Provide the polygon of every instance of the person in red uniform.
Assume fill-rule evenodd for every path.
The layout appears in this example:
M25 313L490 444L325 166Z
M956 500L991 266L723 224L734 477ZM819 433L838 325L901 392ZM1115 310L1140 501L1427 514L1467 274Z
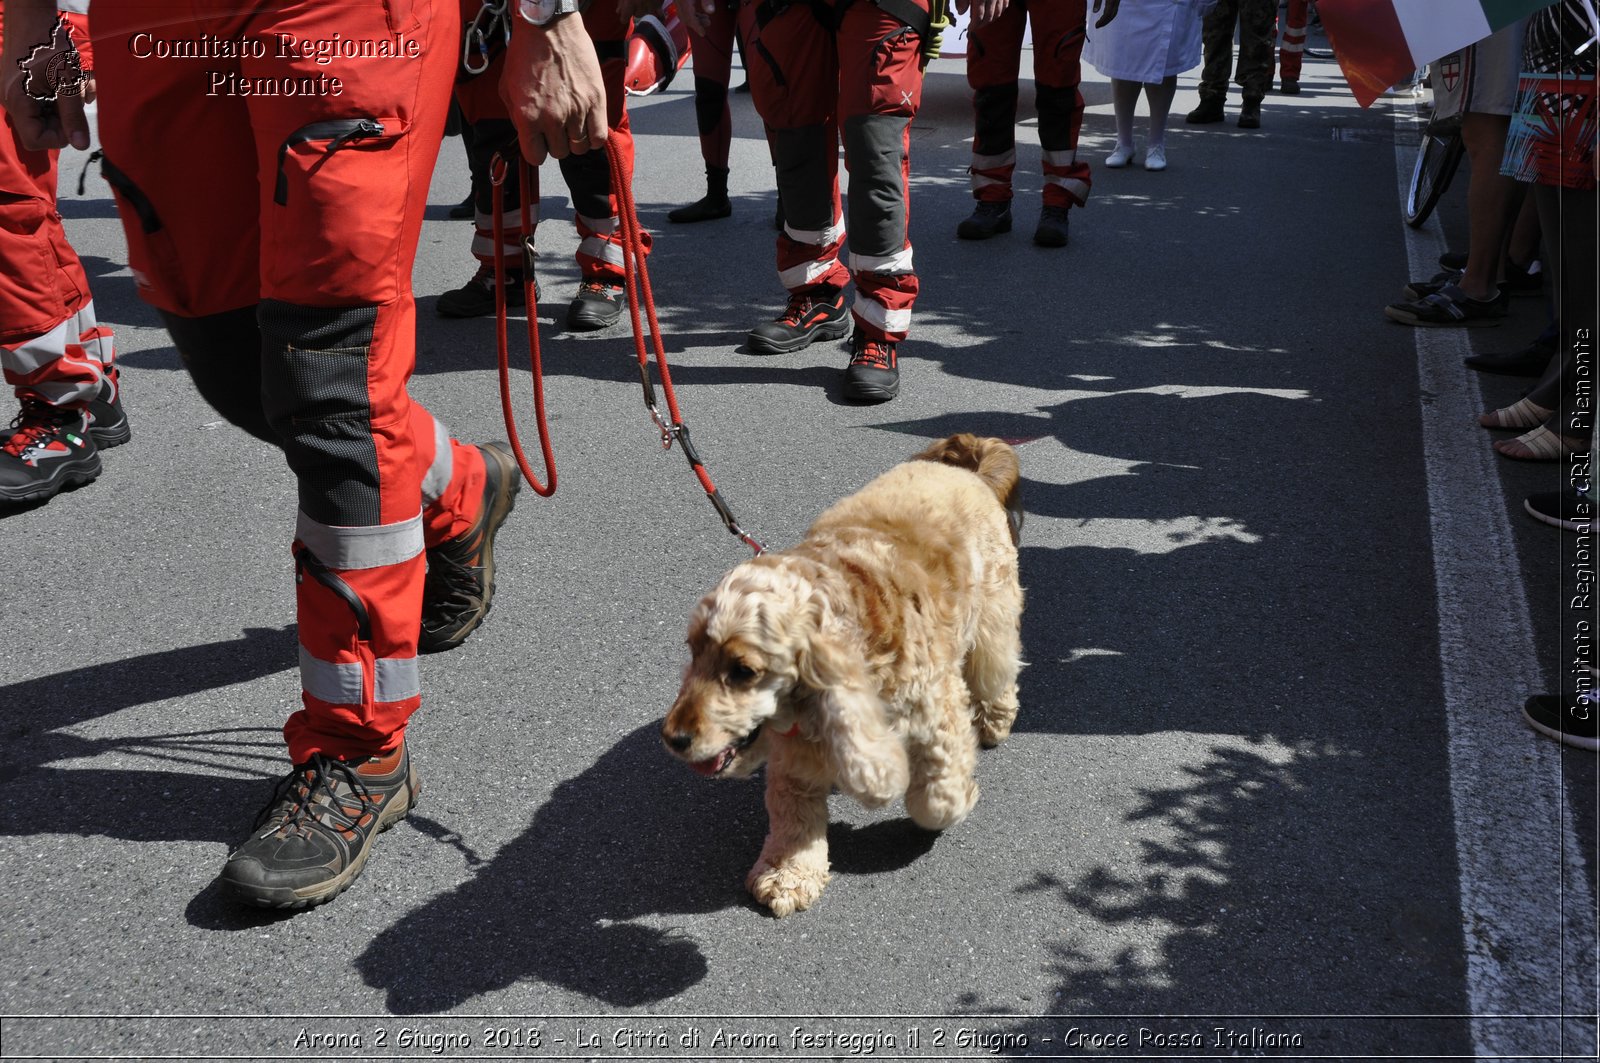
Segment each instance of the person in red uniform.
M1279 17L1281 34L1279 48L1280 84L1282 93L1288 95L1300 94L1300 80L1308 29L1310 0L1287 0L1287 6Z
M132 435L119 398L120 385L111 330L98 323L85 270L66 237L56 205L58 152L25 148L9 118L0 131L0 365L20 404L9 429L0 430L0 504L47 500L67 486L92 482L102 471L99 451L125 443ZM86 98L93 102L93 59L82 9L67 13L67 25L79 54Z
M694 77L694 101L698 136L707 179L707 192L701 199L670 211L667 218L673 223L690 223L727 218L733 211L728 193L729 157L732 135L729 87L733 52L735 48L738 0L716 0L708 14L705 31L699 32L694 22L684 22L693 33L691 57Z
M1044 179L1042 212L1032 240L1041 247L1062 247L1069 242L1069 209L1085 205L1092 183L1089 163L1076 157L1085 104L1079 88L1081 73L1080 57L1087 33L1088 0L980 0L973 4L967 61L968 82L974 91L975 127L970 171L975 210L957 226L957 236L969 240L986 239L1011 230L1012 178L1016 163L1015 126L1018 106L1021 51L1025 28L1031 23L1035 88ZM1096 25L1103 26L1115 15L1120 0L1107 0ZM966 10L967 0L956 0L958 10Z
M851 357L844 376L844 396L859 402L887 402L899 392L898 344L906 338L918 287L908 229L909 128L921 100L923 43L930 28L929 0L751 0L739 11L754 105L764 121L786 223L777 239L777 268L790 299L781 316L750 331L747 349L760 354L795 352L818 340L842 337L854 322ZM718 0L685 0L678 13L702 35L709 33ZM842 138L849 177L849 225L842 214L838 175L838 145ZM853 279L857 290L853 307L847 311L843 289ZM839 260L848 238L849 266Z
M506 60L505 50L490 48L483 73L458 72L454 96L470 129L469 162L474 173L476 231L470 250L479 263L476 273L463 287L441 294L435 308L442 316L464 318L494 313L494 260L492 188L487 176L495 154L515 159L516 132L498 90ZM582 279L567 312L567 327L580 331L602 330L618 322L625 307L625 283L617 198L612 191L612 172L606 152L571 154L558 161L573 203L580 240L576 255ZM609 136L617 141L625 170L620 180L632 181L633 142L625 103L626 41L633 18L620 12L616 0L597 0L582 11L583 24L593 42L604 85ZM502 189L502 232L509 269L506 277L508 306L522 305L524 297L520 264L522 257L521 190L516 165L509 166ZM460 0L461 11L469 29L484 7L483 0ZM538 225L539 174L533 167L530 209L531 224ZM648 255L650 235L641 231L643 250ZM467 41L468 55L476 53L476 40ZM501 38L497 30L487 35L491 43Z
M487 613L493 588L492 537L512 506L517 471L503 449L462 445L406 391L416 356L412 265L460 48L459 0L284 1L266 7L215 0L118 0L96 8L101 137L140 293L159 309L201 395L238 426L281 446L298 483L299 509L294 544L302 706L284 726L292 766L249 837L224 864L221 881L242 899L266 906L303 907L331 900L360 874L377 833L406 814L419 792L405 741L406 721L420 704L417 653L457 646ZM593 50L568 0L521 0L502 85L529 159L598 148L606 138L603 92ZM65 95L39 100L13 80L4 99L25 145L43 149L88 143L81 103ZM5 14L5 71L51 35L53 0L9 0ZM205 51L203 62L172 56Z

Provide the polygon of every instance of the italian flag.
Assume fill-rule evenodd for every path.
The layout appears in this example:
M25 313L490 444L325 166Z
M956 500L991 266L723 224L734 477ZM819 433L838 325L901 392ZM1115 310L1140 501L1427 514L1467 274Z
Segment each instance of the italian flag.
M1318 10L1335 55L1360 106L1367 107L1392 86L1406 80L1413 71L1434 60L1479 41L1505 26L1550 5L1555 0L1319 0Z

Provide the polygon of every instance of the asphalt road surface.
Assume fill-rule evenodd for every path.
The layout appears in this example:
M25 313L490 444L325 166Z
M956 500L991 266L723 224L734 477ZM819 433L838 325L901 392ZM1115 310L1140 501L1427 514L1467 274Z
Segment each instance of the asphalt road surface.
M816 908L779 922L752 905L741 884L766 829L760 782L706 782L664 753L655 729L678 685L689 606L748 551L724 531L680 456L662 453L642 405L627 327L577 336L560 324L577 280L569 203L555 167L545 168L539 308L560 488L548 501L525 491L498 542L498 593L492 618L460 651L423 660L425 703L409 734L426 790L418 811L382 839L363 878L337 902L294 916L237 908L212 882L284 767L279 729L298 698L290 554L295 488L277 452L220 422L191 387L154 313L137 300L107 185L73 153L64 162L62 211L119 347L134 441L108 454L98 482L0 521L10 576L0 594L8 644L0 656L1 1055L7 1058L876 1058L1586 1055L1594 1053L1594 762L1526 729L1520 702L1554 684L1558 533L1521 516L1522 495L1556 486L1558 469L1497 460L1470 415L1516 398L1518 380L1472 378L1461 356L1522 345L1543 325L1537 299L1496 330L1417 332L1386 321L1380 309L1465 235L1462 187L1418 233L1402 228L1397 199L1416 135L1411 99L1357 109L1329 61L1309 60L1303 96L1267 98L1262 127L1185 126L1195 80L1181 78L1166 173L1100 167L1113 142L1109 85L1088 69L1082 149L1095 163L1093 195L1064 250L1036 249L1037 133L1025 89L1014 233L964 244L971 109L959 61L937 61L913 133L913 237L922 289L896 402L854 407L840 397L841 344L765 359L742 353L743 332L776 312L770 163L748 96L734 96L733 218L677 228L664 215L703 192L689 75L635 107L640 215L657 239L650 267L680 401L711 473L746 526L775 547L794 543L822 508L941 435L964 430L1022 441L1026 668L1016 734L979 760L982 797L969 821L940 836L833 798L833 881ZM491 322L439 320L433 302L470 275L469 224L445 218L468 183L458 140L444 143L416 269L420 338L413 392L464 440L501 439ZM513 377L528 432L527 373Z

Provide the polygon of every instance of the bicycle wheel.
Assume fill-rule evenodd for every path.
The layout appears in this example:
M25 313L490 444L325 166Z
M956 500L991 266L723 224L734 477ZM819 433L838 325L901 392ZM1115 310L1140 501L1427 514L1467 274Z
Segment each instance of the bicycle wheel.
M1449 186L1464 153L1464 147L1458 128L1445 132L1425 132L1420 146L1404 207L1405 222L1409 227L1417 228L1424 224Z

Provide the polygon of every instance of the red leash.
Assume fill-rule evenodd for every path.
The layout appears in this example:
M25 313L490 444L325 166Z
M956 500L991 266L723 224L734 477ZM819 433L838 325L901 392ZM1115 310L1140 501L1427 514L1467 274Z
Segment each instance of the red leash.
M532 229L528 190L532 185L529 165L519 157L519 186L522 232L524 296L529 315L528 324L530 358L537 430L548 481L548 486L539 483L525 456L517 429L511 401L504 278L503 209L503 184L507 170L506 160L497 154L491 165L493 224L495 247L495 296L497 352L502 409L509 441L523 476L537 494L548 498L557 488L557 478L545 408L531 240Z
M679 410L662 342L650 281L642 250L642 236L630 183L617 179L626 172L616 142L609 138L606 147L621 230L625 289L632 324L644 401L660 433L663 450L677 442L725 527L760 556L767 548L740 526L701 461ZM523 280L529 316L530 352L539 435L549 479L548 489L540 485L525 460L511 410L503 280L502 212L502 186L506 170L505 160L497 155L492 166L496 284L497 343L499 359L502 404L509 440L525 477L536 492L546 497L555 491L556 478L544 405L531 242L531 214L525 191L522 204L524 268ZM642 300L670 417L664 417L658 408L640 312ZM520 187L525 190L531 186L531 174L527 162L519 160Z
M740 526L712 480L692 443L688 427L681 418L663 347L648 273L642 248L642 238L630 181L617 179L625 172L619 148L614 138L608 138L606 148L623 236L624 279L645 402L652 419L660 430L662 449L670 449L676 440L696 476L726 528L759 555L765 552L766 547ZM640 291L650 330L650 337L670 415L670 422L662 416L657 406L655 389L649 374L649 355L645 344L639 309Z

